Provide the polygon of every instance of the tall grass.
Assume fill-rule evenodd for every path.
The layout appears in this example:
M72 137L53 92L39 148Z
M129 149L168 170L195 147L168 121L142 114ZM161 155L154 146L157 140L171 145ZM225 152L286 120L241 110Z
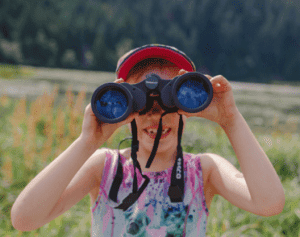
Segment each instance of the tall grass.
M64 150L68 147L75 138L80 134L84 107L87 103L84 89L75 95L70 87L61 100L57 100L59 89L56 85L50 93L46 92L31 102L27 98L15 99L2 95L0 99L0 111L1 115L0 128L0 216L0 236L90 236L90 201L88 196L64 214L38 230L30 232L23 232L13 229L10 220L10 209L15 199L31 179ZM242 210L232 205L221 197L215 197L211 206L208 222L207 236L300 236L300 186L299 181L300 168L299 164L300 160L300 143L299 134L292 132L297 123L293 123L293 127L288 133L284 133L277 129L274 122L274 128L266 133L256 133L258 140L268 155L283 183L286 195L286 204L282 214L272 217L260 217ZM239 166L233 150L223 130L215 124L199 119L190 119L187 123L183 139L183 147L185 151L194 153L211 152L219 154L226 158L237 167ZM103 146L115 148L120 140L129 135L129 130L126 125L119 129L113 135ZM287 121L286 127L290 126L291 122ZM131 143L127 142L125 146Z

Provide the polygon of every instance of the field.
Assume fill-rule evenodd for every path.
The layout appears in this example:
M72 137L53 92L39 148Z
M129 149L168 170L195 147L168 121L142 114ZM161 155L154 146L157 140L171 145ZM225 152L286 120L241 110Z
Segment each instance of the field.
M90 226L90 201L88 196L64 214L38 230L30 232L22 232L14 229L11 224L10 217L10 209L15 199L30 180L69 145L80 134L83 110L96 86L113 79L113 73L102 73L58 70L51 69L23 68L16 72L14 68L0 68L0 103L0 211L0 236L89 236ZM286 198L286 204L282 214L272 217L260 217L239 209L220 197L215 197L211 206L208 222L207 236L300 236L300 139L299 135L300 127L300 88L287 85L264 85L232 82L236 104L254 132L258 140L269 157L281 179L285 190ZM239 164L225 134L218 125L205 120L192 118L188 122L183 138L183 146L185 151L194 153L205 152L211 152L216 153L226 158L238 168ZM125 126L114 133L104 146L114 148L122 138L129 135L129 129Z

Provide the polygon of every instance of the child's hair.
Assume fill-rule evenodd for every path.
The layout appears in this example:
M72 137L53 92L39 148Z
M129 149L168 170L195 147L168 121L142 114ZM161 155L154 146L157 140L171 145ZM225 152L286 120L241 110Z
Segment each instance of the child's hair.
M142 70L143 69L149 66L154 65L159 66L159 68L162 68L166 66L171 67L172 67L176 68L177 66L173 63L164 59L158 58L148 58L139 62L133 67L131 69L128 74L127 78L129 79L130 77L134 75L141 70L141 74ZM131 83L135 83L135 81L130 80Z

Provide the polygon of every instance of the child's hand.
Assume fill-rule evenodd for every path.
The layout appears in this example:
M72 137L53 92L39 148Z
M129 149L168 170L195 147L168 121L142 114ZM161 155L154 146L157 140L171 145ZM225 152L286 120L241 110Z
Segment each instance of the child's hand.
M209 106L204 110L197 113L189 113L182 111L184 110L179 110L178 113L185 115L188 117L193 117L193 116L205 118L217 123L222 126L226 126L230 124L235 116L238 114L238 110L235 104L232 88L230 84L226 78L221 75L216 76L212 77L208 75L204 75L211 81L213 88L213 98ZM183 70L179 70L179 75L184 75L187 71Z
M99 121L93 112L90 103L86 108L85 110L81 136L88 142L93 143L102 144L113 134L115 130L123 125L130 123L138 114L139 113L133 113L129 115L126 119L118 123L112 124L101 122ZM115 81L117 83L124 82L122 79L119 79Z

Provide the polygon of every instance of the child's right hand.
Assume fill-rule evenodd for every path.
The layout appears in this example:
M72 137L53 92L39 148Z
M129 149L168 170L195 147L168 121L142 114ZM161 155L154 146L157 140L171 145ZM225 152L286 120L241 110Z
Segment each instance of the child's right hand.
M82 128L81 136L84 140L90 144L94 144L98 147L102 145L114 132L115 130L123 125L130 123L138 114L139 113L133 113L129 115L126 119L118 123L112 124L102 122L99 121L93 112L91 106L91 104L88 104L85 110ZM124 82L123 79L117 79L114 83L119 83Z

